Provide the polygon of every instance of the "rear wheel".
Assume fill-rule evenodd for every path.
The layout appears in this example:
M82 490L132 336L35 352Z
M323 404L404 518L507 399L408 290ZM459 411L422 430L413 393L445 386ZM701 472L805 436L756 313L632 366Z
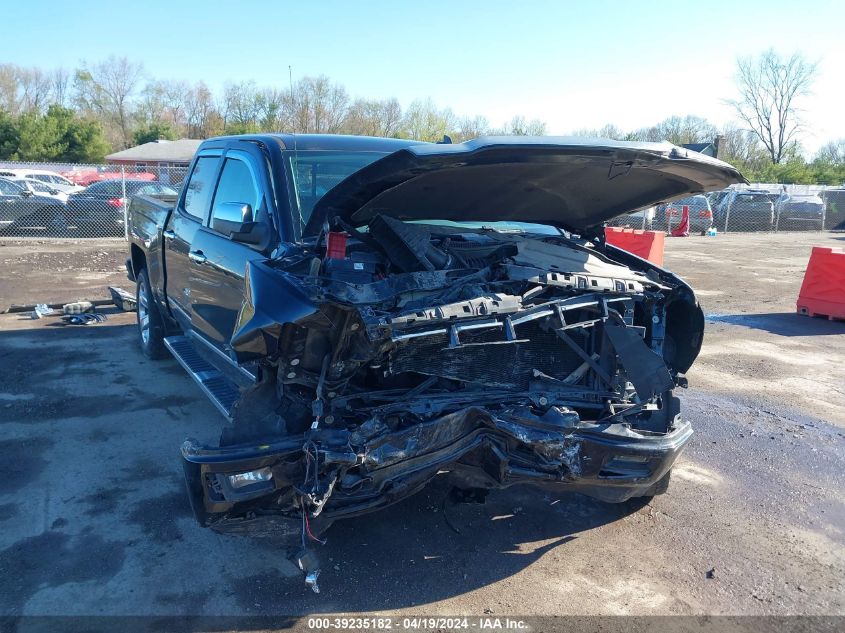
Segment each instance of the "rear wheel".
M151 359L159 359L166 357L166 349L164 345L164 324L153 297L146 269L142 269L137 276L136 298L137 304L137 318L140 346L145 356Z

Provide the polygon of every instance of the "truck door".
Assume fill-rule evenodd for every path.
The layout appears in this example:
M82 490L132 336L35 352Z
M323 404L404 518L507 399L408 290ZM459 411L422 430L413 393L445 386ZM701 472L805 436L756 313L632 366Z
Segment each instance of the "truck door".
M259 154L240 150L228 150L224 155L218 183L213 196L209 220L195 234L190 250L195 254L191 266L190 289L192 324L195 333L201 336L202 340L228 356L228 347L244 297L244 274L248 260L267 258L256 246L239 242L215 230L214 223L216 214L222 214L221 207L226 204L249 205L256 222L267 222L271 199L264 193L270 190L264 161Z
M192 257L196 258L197 254L192 254L191 245L197 233L207 218L221 161L222 150L211 150L202 153L198 156L186 181L185 188L169 218L163 234L164 242L166 279L165 288L168 304L174 316L187 333L191 322L191 286L189 281Z

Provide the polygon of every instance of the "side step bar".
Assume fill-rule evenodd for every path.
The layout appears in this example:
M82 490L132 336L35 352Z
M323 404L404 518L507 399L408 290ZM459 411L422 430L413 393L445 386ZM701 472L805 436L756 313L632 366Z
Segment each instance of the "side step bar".
M164 344L174 357L190 375L217 408L226 418L231 419L231 409L240 396L240 391L238 386L197 352L188 336L171 336L164 338Z

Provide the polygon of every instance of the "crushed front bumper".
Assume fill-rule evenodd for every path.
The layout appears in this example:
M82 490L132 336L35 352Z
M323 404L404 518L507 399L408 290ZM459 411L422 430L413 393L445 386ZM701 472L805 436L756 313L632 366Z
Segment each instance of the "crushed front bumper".
M495 412L479 407L471 407L395 431L374 419L353 430L320 429L267 444L207 449L188 439L182 446L183 464L194 514L201 524L221 531L298 533L304 508L313 530L322 531L335 520L378 510L413 494L438 474L447 474L458 487L492 489L527 483L550 489L576 491L611 503L651 494L651 489L669 470L693 434L689 422L677 422L669 433L637 431L624 424L593 424L580 422L572 411L543 420L527 414Z

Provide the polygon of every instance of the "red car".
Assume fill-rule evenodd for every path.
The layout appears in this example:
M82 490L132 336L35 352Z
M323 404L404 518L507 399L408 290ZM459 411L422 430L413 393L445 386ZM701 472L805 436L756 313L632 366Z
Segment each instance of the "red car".
M151 181L156 179L155 175L147 172L137 173L132 173L128 171L124 173L120 171L100 171L93 169L88 170L76 170L62 173L63 176L76 184L83 186L87 186L95 182L106 180L120 179L125 177L134 180L140 180Z

